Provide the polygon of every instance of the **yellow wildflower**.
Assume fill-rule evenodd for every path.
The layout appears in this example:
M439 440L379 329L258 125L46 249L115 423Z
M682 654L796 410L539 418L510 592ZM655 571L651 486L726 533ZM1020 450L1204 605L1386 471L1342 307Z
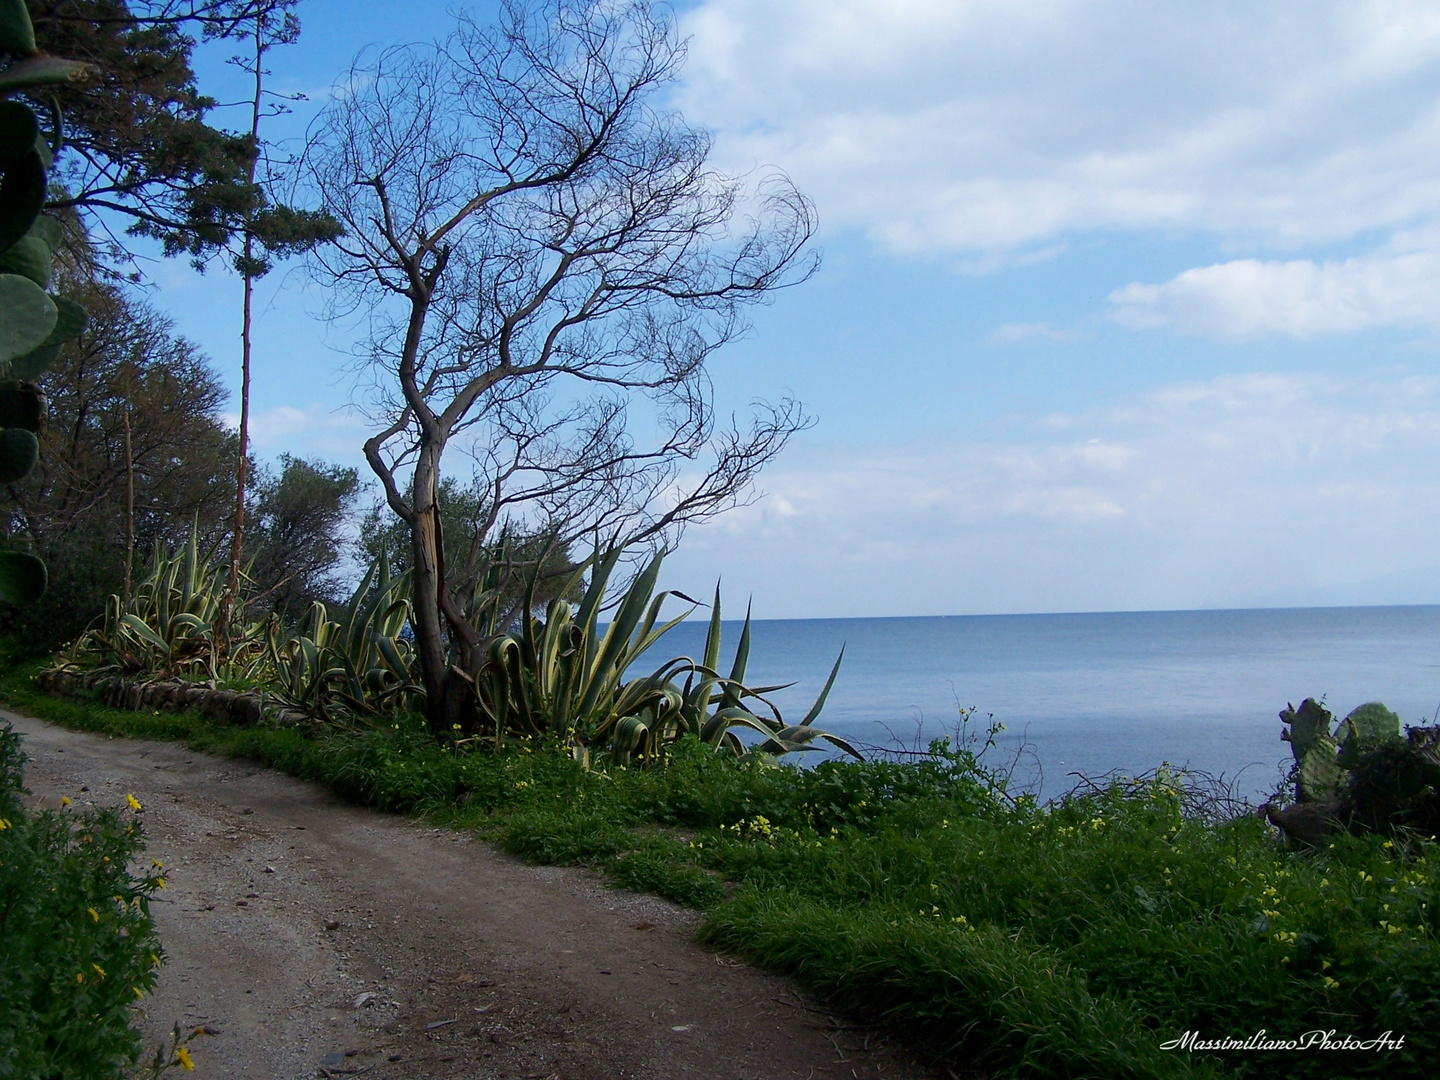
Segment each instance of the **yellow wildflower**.
M106 972L101 966L96 963L92 963L92 967L102 980L106 977Z
M126 802L130 809L137 812L142 809L142 805L133 794L127 793L126 798Z
M84 975L82 971L81 973L77 973L76 980L77 978L77 984L84 984Z
M176 1049L175 1054L178 1061L186 1071L193 1071L195 1066L187 1047L181 1046Z
M1339 987L1338 981L1328 976L1325 976L1323 981L1325 989L1334 989Z
M165 878L163 876L155 878L155 883L158 888L163 890L167 887Z
M71 803L71 799L67 796L62 796L60 801L62 807L69 806Z
M93 921L98 922L99 920L99 915L97 911L94 907L87 908L87 910Z
M132 986L132 991L138 1000L143 1000L143 992L137 987Z

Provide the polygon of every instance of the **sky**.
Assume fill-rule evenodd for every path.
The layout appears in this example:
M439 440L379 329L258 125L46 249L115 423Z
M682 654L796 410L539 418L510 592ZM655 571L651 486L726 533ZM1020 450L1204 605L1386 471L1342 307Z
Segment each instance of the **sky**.
M818 421L762 473L756 501L688 532L667 563L666 584L702 592L722 577L729 607L751 595L757 617L785 618L1440 602L1440 31L1440 8L1408 2L1257 2L1178 5L1105 0L694 0L675 7L690 50L672 105L715 134L714 163L736 173L777 167L816 202L822 269L755 315L753 332L712 359L718 404L727 410L792 393ZM320 320L321 298L297 267L281 268L260 283L253 400L255 449L266 460L289 453L364 467L346 329ZM302 0L300 43L273 54L274 87L308 96L271 129L277 139L298 134L358 49L443 36L454 20L450 4ZM220 269L198 276L181 261L149 263L153 302L239 386L238 282ZM197 52L201 88L224 102L240 95L222 45Z

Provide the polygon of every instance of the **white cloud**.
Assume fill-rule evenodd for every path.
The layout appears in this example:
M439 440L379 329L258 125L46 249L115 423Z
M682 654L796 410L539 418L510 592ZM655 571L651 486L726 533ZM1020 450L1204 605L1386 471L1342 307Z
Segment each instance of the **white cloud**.
M1131 284L1110 293L1111 317L1122 324L1137 327L1167 327L1190 333L1223 337L1252 337L1275 334L1304 338L1326 333L1351 332L1386 326L1440 328L1440 249L1413 251L1386 251L1344 260L1319 262L1308 260L1270 261L1244 259L1191 269L1162 284Z
M303 457L318 456L346 464L354 464L359 458L361 445L369 432L364 421L347 409L335 409L319 404L312 404L303 409L286 405L253 410L249 422L250 443L262 456L277 456L283 452ZM233 430L239 430L239 412L229 412L222 415L222 422Z
M680 103L688 116L717 130L720 158L732 166L779 164L816 198L826 223L860 228L897 251L1019 252L1071 231L1114 229L1202 230L1232 241L1289 245L1350 239L1368 230L1389 230L1433 218L1440 203L1440 94L1440 9L1418 0L1332 0L1302 5L1231 2L1181 6L1123 0L704 0L683 17L693 43Z
M730 591L753 591L762 617L1164 608L1440 601L1440 379L1383 373L1351 378L1256 374L1169 386L1095 413L1050 419L1063 440L826 450L794 455L765 474L770 497L689 534L666 573L679 588L701 588L723 568Z
M1045 322L1028 323L1024 322L1012 322L1001 325L990 336L988 340L994 344L1008 344L1032 342L1043 342L1056 343L1074 340L1077 335L1073 330L1056 328Z

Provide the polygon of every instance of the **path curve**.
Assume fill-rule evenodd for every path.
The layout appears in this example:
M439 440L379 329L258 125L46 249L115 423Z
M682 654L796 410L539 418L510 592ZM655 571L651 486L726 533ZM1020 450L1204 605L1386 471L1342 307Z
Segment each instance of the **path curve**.
M194 1044L195 1077L257 1080L362 1075L378 1080L421 1078L530 1078L534 1080L916 1080L929 1074L881 1039L832 1017L786 982L694 943L695 914L655 898L608 890L599 875L579 869L529 867L459 833L345 805L323 789L248 763L199 754L179 744L110 738L69 730L0 709L24 737L27 785L37 803L57 807L61 796L113 807L133 792L143 804L149 855L164 862L168 886L153 909L169 961L146 1008L145 1039L152 1049L176 1021L219 1032Z

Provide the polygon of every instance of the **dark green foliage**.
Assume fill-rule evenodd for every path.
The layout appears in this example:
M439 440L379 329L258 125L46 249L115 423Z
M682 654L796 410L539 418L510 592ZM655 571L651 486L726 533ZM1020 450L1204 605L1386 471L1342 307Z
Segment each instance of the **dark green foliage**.
M24 236L43 204L46 187L46 169L42 155L36 150L32 149L18 157L4 162L0 172L0 248L7 248Z
M944 1058L1008 1076L1137 1078L1220 1075L1214 1065L1196 1067L1183 1057L1164 1053L1139 1014L1120 999L1090 993L1084 976L994 927L959 934L950 926L883 909L845 912L798 895L747 888L707 922L703 937L713 944L762 957L769 966L799 978L836 1006L884 1019L897 1030L936 1046Z
M52 196L52 206L112 211L130 217L132 233L160 238L167 252L199 252L226 244L233 230L232 205L252 198L244 173L252 152L249 138L221 131L205 122L215 101L199 93L189 61L194 42L178 20L138 21L134 15L153 15L152 4L122 0L29 0L38 42L43 51L90 62L102 73L97 84L82 89L60 88L56 95L65 117L66 151L61 154L56 177L64 193ZM224 25L201 25L192 28L210 36ZM218 3L211 8L237 7Z
M149 900L164 879L133 874L129 868L144 846L137 816L128 810L98 809L28 812L20 801L23 754L18 736L7 725L0 735L0 953L0 1076L108 1080L137 1059L140 1037L129 1026L133 1004L153 989L160 951L149 910Z
M43 344L55 328L57 317L55 305L42 288L26 277L16 274L0 274L0 308L5 314L4 322L0 324L0 364L5 365L8 373L8 362L25 355Z
M89 323L78 337L59 346L53 366L36 381L47 400L49 419L40 435L40 463L24 481L0 491L0 530L12 537L11 545L27 544L50 565L49 603L0 614L0 625L31 640L37 651L50 651L76 636L105 611L106 597L124 589L126 505L126 419L128 413L135 502L136 578L142 573L141 561L157 543L171 548L185 541L196 523L205 549L226 538L233 509L237 439L224 422L225 393L211 364L156 311L123 291L62 264L59 285L92 312Z
M506 612L517 610L523 600L532 568L540 561L543 568L535 588L536 607L542 610L563 591L566 599L577 603L581 594L579 582L573 582L576 564L566 551L553 548L545 531L505 530L503 537L487 541L484 536L489 507L478 487L463 487L451 477L441 479L437 499L448 579L456 580L458 575L468 574L472 591L486 565L493 562L503 546L509 570L496 585L501 597L499 606ZM360 560L369 564L385 553L395 573L404 572L415 561L409 526L382 501L369 506L362 519L355 550Z
M1440 830L1440 754L1416 745L1416 740L1403 741L1397 738L1388 740L1359 757L1351 771L1350 803L1353 809L1352 827L1388 834L1402 828L1416 830L1433 839Z
M280 474L261 473L257 478L245 539L249 577L258 592L264 593L264 607L278 612L292 623L316 600L335 603L343 598L335 575L342 557L342 539L358 487L357 470L282 455Z

